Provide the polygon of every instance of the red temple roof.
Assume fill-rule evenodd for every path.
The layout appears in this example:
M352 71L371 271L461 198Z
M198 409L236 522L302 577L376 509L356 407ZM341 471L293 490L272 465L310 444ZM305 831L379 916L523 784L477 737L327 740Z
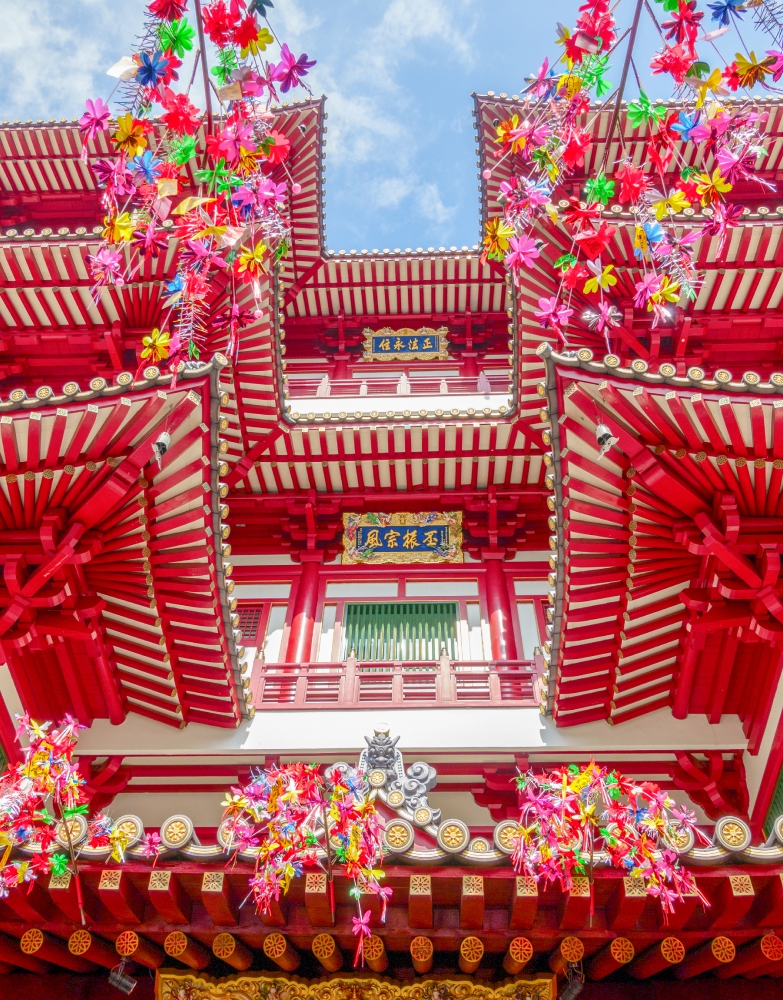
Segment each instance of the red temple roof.
M0 548L5 568L0 604L0 634L11 672L28 711L44 718L58 718L68 711L86 725L101 717L119 724L130 710L178 726L192 720L235 727L244 711L222 546L219 419L222 392L218 373L226 362L220 359L182 371L176 388L152 366L138 383L123 374L113 386L96 376L84 392L72 381L61 396L42 386L32 398L19 388L0 407L0 517ZM153 445L161 441L168 446L158 464Z
M697 377L668 379L642 370L618 368L616 357L594 362L588 350L572 355L550 355L546 349L548 379L544 391L553 428L553 535L556 599L551 650L554 711L561 725L601 718L619 722L669 704L680 719L693 712L706 713L713 724L726 712L741 716L751 752L758 749L780 675L783 614L775 596L779 559L776 550L781 530L780 485L783 478L783 401L772 394L783 392L783 377L769 383L724 385ZM602 457L598 454L597 427L601 423L617 441Z

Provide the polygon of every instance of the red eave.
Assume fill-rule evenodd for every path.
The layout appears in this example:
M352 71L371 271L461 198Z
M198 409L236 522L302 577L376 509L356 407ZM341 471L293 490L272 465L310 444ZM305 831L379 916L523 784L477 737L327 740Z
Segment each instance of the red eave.
M557 574L562 583L557 640L552 649L554 713L560 725L601 718L618 723L668 705L679 719L692 712L705 713L714 724L727 712L741 717L751 752L759 745L780 674L781 656L777 641L783 633L783 609L779 601L779 550L783 544L783 510L779 505L783 466L783 401L773 396L733 391L714 383L686 388L684 379L636 381L636 372L608 368L583 353L581 359L553 355L548 362L548 384L556 393L559 443L554 456L558 518ZM598 454L595 427L600 420L619 440L602 459Z
M58 718L68 711L87 726L97 717L119 724L130 711L178 726L191 721L235 727L242 713L227 585L222 567L217 427L212 417L220 395L218 373L224 359L181 373L176 387L153 366L136 385L129 377L112 386L97 377L86 391L57 396L44 386L31 400L19 389L0 408L0 555L5 569L0 596L0 643L26 710L37 717ZM159 467L152 446L164 431L171 437Z

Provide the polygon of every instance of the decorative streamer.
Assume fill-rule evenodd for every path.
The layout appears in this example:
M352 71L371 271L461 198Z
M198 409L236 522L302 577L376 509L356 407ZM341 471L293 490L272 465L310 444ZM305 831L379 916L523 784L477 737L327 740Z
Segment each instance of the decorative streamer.
M266 286L259 280L290 251L290 198L301 190L289 173L290 139L275 129L271 103L303 82L315 63L304 54L296 58L285 43L279 45L279 62L264 55L279 44L266 21L270 0L219 0L196 8L196 29L187 21L187 0L153 0L148 4L144 30L134 54L122 58L107 72L118 79L116 116L102 99L89 100L79 125L83 136L82 158L90 163L101 190L105 213L102 245L89 259L96 303L107 285L121 286L137 278L145 262L168 252L169 237L176 236L175 277L168 283L158 326L143 338L140 366L167 363L175 379L180 366L198 361L207 336L224 336L227 356L238 359L241 327L262 317ZM230 301L228 311L210 319L208 303L210 282L221 276ZM199 39L190 86L185 92L174 90L183 61ZM202 112L191 100L190 92L199 60L204 76L206 111ZM105 132L114 153L110 158L91 156L90 149ZM256 308L241 310L238 302L248 287ZM216 49L217 61L210 71L207 65L206 38ZM211 89L220 101L221 113L213 117ZM180 197L192 182L195 177L199 192ZM279 183L271 175L281 168L289 180Z
M615 770L604 769L591 760L585 767L575 765L537 775L531 771L516 778L516 784L522 801L519 828L513 835L514 848L512 862L517 872L546 881L559 882L565 891L571 888L574 876L588 876L591 883L591 914L594 903L592 883L595 850L603 849L612 865L643 881L647 894L659 898L665 918L685 895L696 892L705 906L710 904L696 888L695 879L679 865L678 852L683 837L690 839L690 835L706 845L710 841L696 828L696 814L678 806L653 782L636 783Z

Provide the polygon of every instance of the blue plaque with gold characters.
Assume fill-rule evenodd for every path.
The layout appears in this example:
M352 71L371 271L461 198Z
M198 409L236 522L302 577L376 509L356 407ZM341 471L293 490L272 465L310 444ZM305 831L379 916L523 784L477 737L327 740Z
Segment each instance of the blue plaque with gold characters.
M390 360L413 361L444 360L448 358L448 330L445 326L438 329L423 327L417 330L406 328L395 330L384 328L378 331L364 329L364 360Z
M439 563L462 563L462 512L404 512L395 514L375 513L344 513L343 564Z

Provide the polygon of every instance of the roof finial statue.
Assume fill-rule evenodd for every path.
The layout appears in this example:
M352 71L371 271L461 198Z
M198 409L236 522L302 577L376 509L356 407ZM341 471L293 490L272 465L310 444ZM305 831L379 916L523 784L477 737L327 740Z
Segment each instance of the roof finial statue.
M379 770L386 773L388 782L403 776L402 759L401 751L395 749L400 737L390 738L390 726L382 723L375 726L373 738L365 737L367 749L363 751L360 760L360 767L367 773L374 770Z

